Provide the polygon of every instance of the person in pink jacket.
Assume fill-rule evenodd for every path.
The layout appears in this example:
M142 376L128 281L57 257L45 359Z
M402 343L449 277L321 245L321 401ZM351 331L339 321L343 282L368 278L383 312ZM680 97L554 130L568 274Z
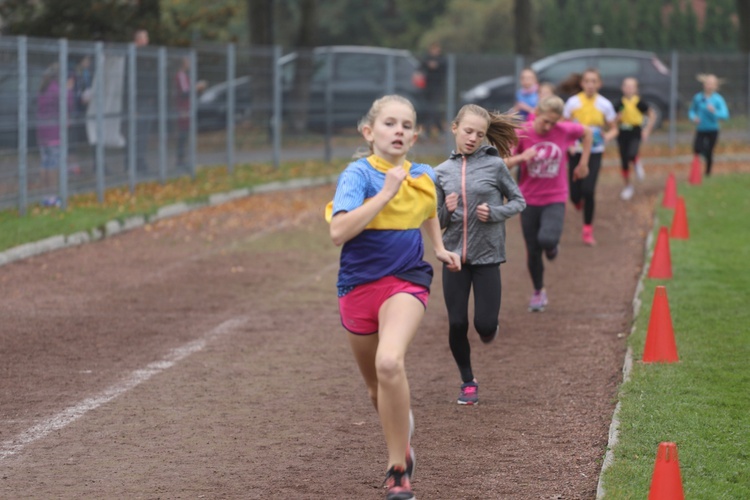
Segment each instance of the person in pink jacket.
M41 187L46 191L53 192L57 185L57 181L60 164L60 121L59 102L61 90L59 84L59 65L56 63L49 66L45 71L43 75L36 106L36 136L41 158ZM41 203L46 206L59 206L60 202L59 198L53 194L48 194ZM72 80L65 90L67 94L67 105L69 113L72 109L73 101Z
M534 120L525 123L518 133L519 141L512 162L519 158L519 188L527 203L526 209L521 213L522 228L527 250L527 263L534 289L529 305L529 311L543 311L548 303L543 277L544 268L543 252L550 261L557 257L559 250L559 242L562 234L565 206L569 191L566 150L582 138L582 151L580 160L572 173L572 178L576 180L584 178L588 175L588 165L593 139L592 130L576 122L561 121L564 105L561 98L553 95L539 102Z

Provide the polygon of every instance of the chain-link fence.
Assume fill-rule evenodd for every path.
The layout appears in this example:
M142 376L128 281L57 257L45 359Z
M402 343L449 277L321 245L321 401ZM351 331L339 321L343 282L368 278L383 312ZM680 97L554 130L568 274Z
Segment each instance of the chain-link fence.
M530 63L541 79L556 84L571 74L592 66L598 67L603 77L602 95L615 99L624 76L638 77L642 97L656 108L661 125L660 139L673 146L690 132L690 125L683 125L691 97L702 89L696 75L713 72L725 81L720 91L732 112L732 133L750 136L747 119L750 102L750 56L736 53L656 53L594 49L557 54L532 62L515 55L448 55L442 58L444 69L428 82L419 60L408 51L373 47L336 46L283 52L280 47L241 49L232 45L201 46L189 49L0 36L0 207L17 207L23 214L32 203L54 203L64 207L70 194L92 192L102 201L106 188L167 179L183 175L195 175L198 165L228 165L230 172L237 163L278 163L289 160L348 158L362 143L355 129L375 98L392 92L412 99L425 130L414 154L445 154L452 145L448 124L464 102L475 102L488 108L506 110L514 103L519 71Z

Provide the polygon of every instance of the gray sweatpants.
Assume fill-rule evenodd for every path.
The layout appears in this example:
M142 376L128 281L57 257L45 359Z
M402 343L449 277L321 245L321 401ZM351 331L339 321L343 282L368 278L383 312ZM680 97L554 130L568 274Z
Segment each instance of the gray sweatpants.
M521 214L522 229L527 249L527 264L535 290L541 290L544 286L543 275L544 271L543 256L543 250L553 250L558 244L562 234L565 210L565 203L554 203L548 205L538 206L528 205Z

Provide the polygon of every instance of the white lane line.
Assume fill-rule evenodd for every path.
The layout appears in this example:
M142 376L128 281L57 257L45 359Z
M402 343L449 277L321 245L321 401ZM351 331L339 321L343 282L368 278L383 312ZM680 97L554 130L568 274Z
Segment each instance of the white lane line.
M208 332L203 337L187 343L168 352L162 359L149 364L143 368L133 371L119 382L109 387L98 394L60 412L45 420L40 422L13 438L4 442L0 446L0 462L20 452L25 447L55 431L62 429L87 413L107 403L151 378L170 368L185 358L204 349L208 342L218 337L231 332L248 321L248 317L235 317L224 322Z

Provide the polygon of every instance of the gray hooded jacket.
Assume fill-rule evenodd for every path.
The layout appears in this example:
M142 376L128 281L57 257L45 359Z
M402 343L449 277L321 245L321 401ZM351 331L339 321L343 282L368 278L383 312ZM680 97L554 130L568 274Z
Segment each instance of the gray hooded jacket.
M443 239L446 249L458 253L465 263L478 265L487 264L499 264L505 261L505 220L522 211L526 206L525 200L496 148L485 144L467 157L453 151L448 159L435 168L437 179L438 213L441 227L445 229ZM445 196L454 192L458 194L458 208L452 213L445 208ZM490 208L490 217L488 222L481 222L476 215L477 207L486 202ZM504 199L509 200L504 205Z

